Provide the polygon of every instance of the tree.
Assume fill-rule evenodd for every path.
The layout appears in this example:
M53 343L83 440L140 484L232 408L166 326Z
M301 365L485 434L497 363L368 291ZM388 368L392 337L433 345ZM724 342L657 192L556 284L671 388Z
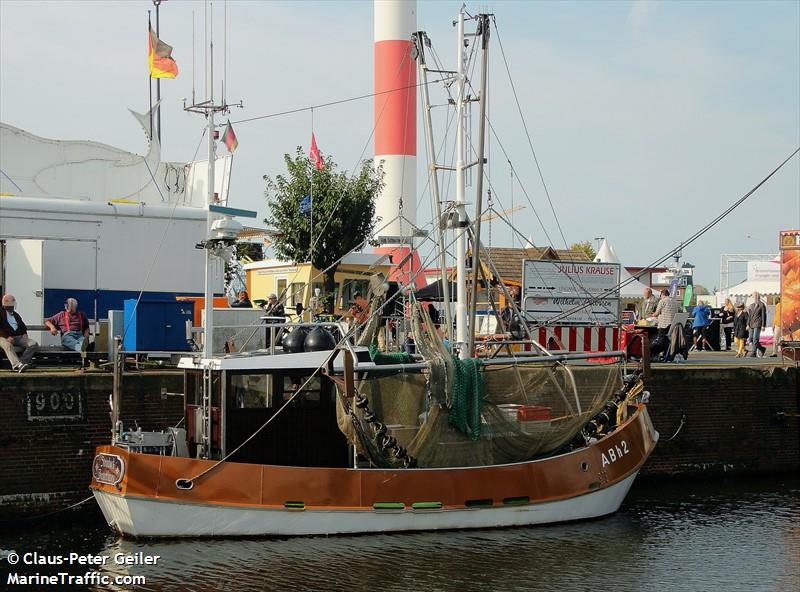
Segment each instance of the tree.
M324 168L317 170L311 165L302 148L298 146L295 155L284 154L288 175L264 176L266 186L265 197L271 213L264 221L279 232L272 245L277 256L296 264L310 261L315 268L324 270L324 292L326 296L326 312L333 313L333 294L335 290L335 273L341 257L360 246L372 233L378 220L375 216L375 199L383 184L383 172L369 161L364 162L359 172L349 177L346 173L337 171L337 166L329 155L325 160ZM304 213L301 203L307 197L312 197L313 211ZM311 246L313 216L313 251Z
M261 243L243 242L239 242L236 246L236 260L246 260L246 262L263 261L263 247Z
M702 285L696 283L693 287L693 291L694 295L709 295L710 293L708 289Z
M594 250L590 241L586 240L581 242L575 243L570 246L570 250L585 253L589 259L593 261L596 255L596 251Z
M226 293L230 293L232 286L237 290L245 285L242 261L246 262L259 261L263 259L263 249L261 244L246 242L237 242L235 257L233 261L225 261L224 266L224 285ZM241 282L236 283L237 277Z

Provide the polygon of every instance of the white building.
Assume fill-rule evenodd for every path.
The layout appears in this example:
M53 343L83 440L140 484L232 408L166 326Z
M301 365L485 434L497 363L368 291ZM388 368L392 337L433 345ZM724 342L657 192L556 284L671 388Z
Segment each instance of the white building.
M149 141L149 115L134 114L144 129L148 144L147 154L139 155L91 141L65 141L42 138L6 124L0 124L0 293L15 293L19 311L29 324L41 324L43 319L62 309L65 298L74 296L90 318L106 318L109 309L123 309L123 300L137 297L142 290L144 299L173 299L177 295L202 295L204 287L204 252L194 246L206 238L206 162L186 163L161 162L158 140ZM221 204L226 202L231 159L226 157L217 160L217 191ZM221 272L217 284L222 289Z

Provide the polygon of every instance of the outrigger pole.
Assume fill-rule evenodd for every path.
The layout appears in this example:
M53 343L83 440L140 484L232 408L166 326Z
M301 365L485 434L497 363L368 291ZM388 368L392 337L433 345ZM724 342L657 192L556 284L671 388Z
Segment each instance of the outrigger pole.
M444 243L444 223L442 219L441 202L438 178L438 167L436 159L428 84L428 69L425 56L425 45L431 43L423 30L414 33L420 79L422 80L421 88L423 103L423 117L427 132L427 140L426 144L431 193L434 209L437 244L439 255L440 274L442 285L442 296L444 304L446 335L448 342L452 344L452 312L450 306L450 289L446 261L446 251Z
M473 242L471 297L469 307L469 341L467 350L470 356L474 355L475 345L477 294L478 280L477 273L480 257L480 236L482 213L483 176L484 172L486 103L489 31L489 14L478 14L478 28L475 36L481 39L481 50L482 58L481 65L479 135L477 161L477 176L475 212L473 226Z

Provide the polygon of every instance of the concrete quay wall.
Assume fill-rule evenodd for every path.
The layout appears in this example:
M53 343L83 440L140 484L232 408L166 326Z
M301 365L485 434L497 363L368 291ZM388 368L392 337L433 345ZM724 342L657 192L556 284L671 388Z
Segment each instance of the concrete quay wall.
M800 472L800 370L794 365L781 365L701 366L665 364L655 366L646 387L651 394L648 410L661 438L653 454L644 466L641 474L653 476L728 473L742 474Z
M2 423L0 430L0 521L20 518L60 509L86 498L90 493L88 489L95 447L110 442L111 427L109 399L112 389L111 373L75 372L31 372L22 375L3 373L0 377L0 416ZM145 373L127 372L123 380L122 417L126 429L134 429L134 421L144 430L161 430L167 425L175 425L183 415L183 394L183 380L182 373L177 371L150 371Z

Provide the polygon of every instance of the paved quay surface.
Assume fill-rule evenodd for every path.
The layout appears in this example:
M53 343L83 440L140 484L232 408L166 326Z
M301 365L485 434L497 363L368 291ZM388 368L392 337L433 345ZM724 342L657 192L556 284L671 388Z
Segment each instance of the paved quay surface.
M661 362L653 362L653 367L660 367L681 365L700 366L739 366L743 367L764 366L794 366L796 362L778 357L770 357L771 351L768 349L766 357L760 358L755 358L751 357L737 358L733 351L714 351L710 352L704 351L693 351L689 353L688 361L680 362L663 363Z

